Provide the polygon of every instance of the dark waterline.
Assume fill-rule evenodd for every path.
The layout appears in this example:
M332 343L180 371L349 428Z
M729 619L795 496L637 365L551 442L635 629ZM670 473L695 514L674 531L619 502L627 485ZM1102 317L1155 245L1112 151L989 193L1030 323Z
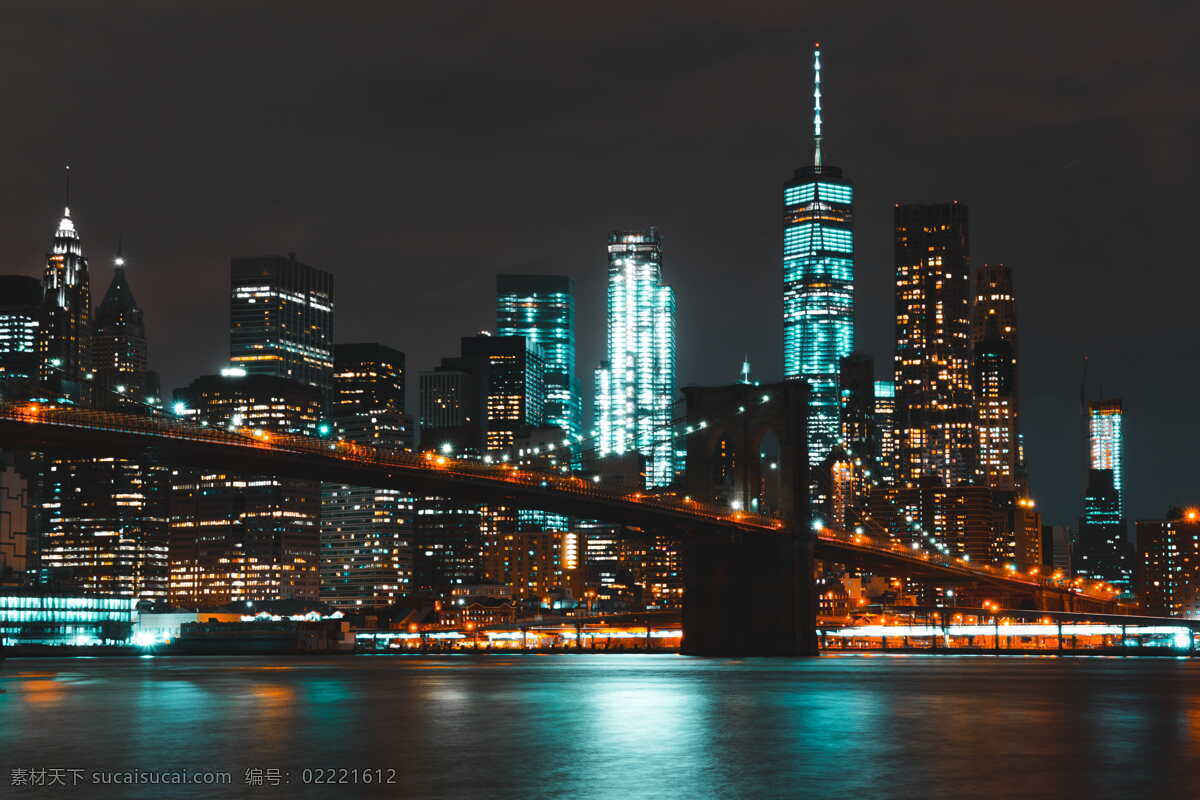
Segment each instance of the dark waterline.
M281 797L597 798L948 797L958 798L1195 796L1200 790L1200 662L1179 659L1055 658L853 655L804 660L703 660L670 655L459 655L440 657L13 659L0 668L0 795L148 798ZM20 768L103 770L222 770L232 773L231 786L87 786L34 790L11 787L12 770ZM391 786L304 786L304 769L395 769ZM244 785L246 769L288 770L292 782L280 787Z

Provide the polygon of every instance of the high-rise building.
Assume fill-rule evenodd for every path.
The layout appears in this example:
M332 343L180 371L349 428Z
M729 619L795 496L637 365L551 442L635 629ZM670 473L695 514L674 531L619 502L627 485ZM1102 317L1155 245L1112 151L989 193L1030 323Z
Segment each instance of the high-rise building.
M443 358L436 369L420 374L423 445L435 448L448 445L457 453L478 454L510 450L523 432L543 425L545 398L541 351L523 336L500 336L479 335L461 338L459 356Z
M814 164L796 170L792 179L784 185L783 260L784 284L784 378L806 380L810 386L810 412L808 424L809 465L820 465L840 438L838 382L840 360L850 354L854 346L854 269L853 186L839 167L824 165L822 154L821 60L819 44L814 52Z
M869 463L874 460L875 424L876 403L873 359L868 354L854 353L841 360L839 375L840 417L840 443L849 455Z
M321 547L320 570L322 601L343 609L389 605L411 589L412 570L413 497L402 490L361 487L324 482L321 488ZM345 440L370 446L412 450L412 421L404 411L405 354L380 344L337 344L333 377L332 421Z
M32 396L36 388L38 369L37 347L40 310L43 294L41 281L31 276L8 275L0 277L0 400L23 400Z
M544 365L545 406L543 416L547 425L559 428L573 438L582 433L582 410L579 385L576 375L576 346L574 281L570 277L553 275L520 275L502 274L497 277L497 336L523 336L540 350Z
M87 458L54 457L37 459L38 556L40 580L56 584L69 585L89 594L164 601L168 592L167 469L151 454L136 460L115 457ZM117 254L112 282L93 316L82 363L91 382L90 400L97 408L135 414L154 414L161 406L156 374L148 370L148 349L141 309L137 306L125 273L123 256Z
M118 251L114 264L113 279L95 313L90 344L90 369L93 375L93 398L96 408L139 413L162 406L157 373L148 370L148 348L142 309L137 305L127 279L124 256Z
M1089 469L1094 470L1111 470L1113 479L1113 487L1116 493L1121 517L1125 518L1124 448L1124 413L1122 401L1118 398L1091 402L1087 404L1089 442Z
M1137 552L1137 594L1144 612L1151 615L1195 618L1200 611L1200 509L1190 508L1185 510L1174 508L1162 520L1140 521L1136 523Z
M231 362L252 375L269 375L296 380L328 392L333 368L333 326L334 292L333 274L298 262L293 252L287 256L235 257L231 263Z
M1073 548L1074 570L1076 575L1086 578L1105 581L1124 589L1131 587L1133 569L1131 549L1127 537L1125 519L1121 510L1119 494L1115 487L1113 469L1090 469L1077 538Z
M79 403L86 401L87 392L84 384L92 311L87 260L84 256L80 239L70 212L68 195L68 204L53 236L43 279L43 293L38 332L39 377L42 383L38 395L49 400Z
M173 470L170 506L170 598L176 606L205 607L233 602L284 599L316 600L319 595L318 559L319 545L320 485L318 481L239 473L235 470ZM324 399L319 388L272 375L246 375L240 370L227 370L225 375L203 376L175 393L175 411L205 426L258 429L270 432L312 435L323 416Z
M1003 264L985 264L977 271L971 330L973 351L973 387L977 400L980 480L988 486L1001 489L1026 488L1018 426L1017 359L1017 332L1015 298L1010 270Z
M890 380L876 380L874 384L874 423L875 443L873 449L878 482L890 486L896 483L897 461L895 398L895 383Z
M336 344L330 417L344 438L357 443L387 448L412 450L415 445L413 420L405 411L405 354L379 343Z
M925 476L935 476L946 486L970 485L977 481L977 439L975 402L971 379L970 285L967 207L956 203L932 205L897 205L895 209L896 321L895 379L897 424L898 478L901 485L914 485Z
M673 289L662 282L662 241L655 227L645 231L613 231L608 238L608 271L606 359L595 372L595 415L599 455L639 453L646 459L646 486L658 487L673 483L678 464L672 427L676 377L675 302Z

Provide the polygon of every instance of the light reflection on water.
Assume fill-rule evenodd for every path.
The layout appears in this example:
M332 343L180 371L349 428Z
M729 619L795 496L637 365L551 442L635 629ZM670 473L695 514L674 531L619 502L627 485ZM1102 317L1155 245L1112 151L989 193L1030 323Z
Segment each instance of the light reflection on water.
M809 660L701 660L668 655L565 654L552 656L497 656L289 658L11 659L0 670L0 746L6 767L229 770L235 784L222 792L208 787L172 788L170 797L615 797L625 800L646 797L1092 797L1192 796L1200 791L1200 663L1174 659L1022 658L931 656L830 656ZM304 787L301 770L324 767L396 769L398 784L387 787ZM291 770L292 783L285 787L244 787L246 768ZM110 787L78 796L163 797L161 786L123 791Z

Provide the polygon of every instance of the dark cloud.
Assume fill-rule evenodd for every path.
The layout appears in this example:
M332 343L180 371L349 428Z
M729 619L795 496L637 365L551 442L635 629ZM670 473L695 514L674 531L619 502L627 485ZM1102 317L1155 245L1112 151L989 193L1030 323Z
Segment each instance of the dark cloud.
M885 368L891 358L891 210L894 202L958 199L971 205L974 259L1012 264L1019 289L1026 432L1037 493L1054 521L1073 518L1082 481L1077 402L1080 354L1091 355L1093 377L1129 405L1131 510L1143 518L1196 498L1192 452L1200 431L1190 408L1200 387L1191 310L1200 285L1193 263L1197 56L1192 42L1200 17L1193 4L1102 1L1087 3L761 3L210 3L185 6L99 2L9 8L0 36L0 78L5 108L0 236L9 270L36 274L60 202L60 165L74 164L76 212L101 292L113 242L125 233L134 290L146 309L154 363L171 386L216 368L227 354L227 280L230 255L289 251L338 275L338 339L378 339L406 350L415 372L454 350L458 335L490 326L494 273L527 267L573 274L579 282L580 370L585 387L601 354L604 238L611 227L656 224L666 237L666 276L679 292L682 382L729 381L747 350L763 378L777 375L780 349L779 187L806 160L808 49L815 38L826 43L827 154L858 183L859 342Z

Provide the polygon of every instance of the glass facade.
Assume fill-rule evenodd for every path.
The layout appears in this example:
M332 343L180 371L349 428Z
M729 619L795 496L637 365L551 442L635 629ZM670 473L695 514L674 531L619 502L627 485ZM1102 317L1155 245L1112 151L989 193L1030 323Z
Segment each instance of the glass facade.
M1027 490L1027 480L1018 426L1017 355L1017 327L1015 301L1011 271L1004 264L985 264L977 270L971 324L971 335L974 354L972 379L978 407L979 467L981 481L994 488Z
M570 277L550 275L506 275L497 276L496 332L498 336L522 336L539 349L543 360L545 396L544 414L545 424L559 428L573 438L582 433L582 410L579 386L576 376L576 347L574 281Z
M839 364L854 349L854 279L853 186L838 167L822 165L821 64L819 47L814 54L814 164L797 170L783 189L783 259L784 377L809 382L808 458L811 466L819 465L840 441Z
M971 332L968 216L966 207L957 203L895 206L895 312L896 326L895 375L897 426L897 479L901 485L916 485L925 477L937 478L944 486L968 485L977 482L977 439L975 398L972 388Z
M656 229L645 231L613 231L608 242L607 340L606 359L596 371L596 428L600 456L638 452L645 458L646 485L653 488L672 484L678 465L672 428L676 375L675 303L674 291L662 281L662 241Z
M412 577L413 496L401 490L323 483L321 491L321 601L345 610L390 604L409 591ZM336 345L333 381L332 416L340 435L348 441L372 446L411 450L414 444L411 420L405 413L405 354L377 343Z
M1117 399L1088 402L1089 465L1092 470L1111 470L1113 477L1113 481L1121 516L1125 517L1125 494L1123 452L1124 447L1123 430L1124 414L1122 401Z
M28 645L67 645L80 646L125 644L129 641L136 615L136 598L70 597L35 595L0 596L0 638L5 646Z
M328 391L333 367L333 277L331 273L299 263L292 253L288 257L276 256L234 258L231 264L231 361L253 375L270 375L292 379Z
M1078 539L1074 548L1074 566L1076 575L1091 579L1106 581L1124 589L1130 588L1132 581L1132 554L1126 531L1125 519L1121 510L1119 494L1115 487L1113 470L1108 469L1091 469L1080 522Z
M42 286L39 280L30 276L0 276L0 398L8 400L28 399L33 391L38 374L37 349L39 321L39 308L42 301Z

